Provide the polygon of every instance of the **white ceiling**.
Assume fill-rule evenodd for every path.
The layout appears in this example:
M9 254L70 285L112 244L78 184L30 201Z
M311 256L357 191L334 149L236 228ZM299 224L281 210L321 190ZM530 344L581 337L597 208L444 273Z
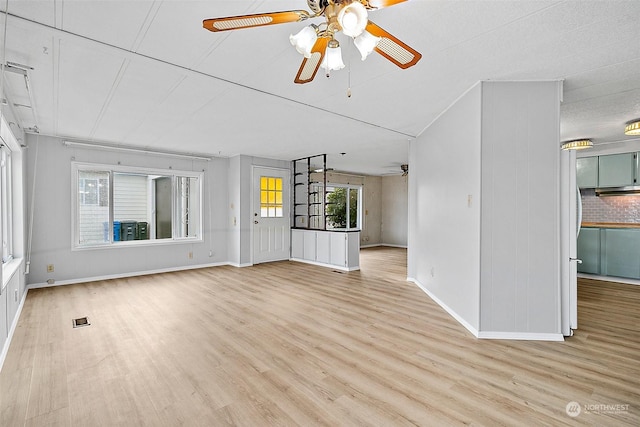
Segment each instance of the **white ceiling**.
M217 0L213 1L141 0L8 0L6 39L6 61L28 65L36 118L27 107L15 107L26 129L36 124L41 134L79 140L172 151L227 156L243 154L288 160L327 152L330 168L368 174L401 173L399 165L407 162L408 141L419 135L440 113L479 80L529 80L564 79L564 101L561 108L561 140L590 137L596 144L631 139L622 133L625 122L640 117L640 1L580 1L414 0L369 13L369 19L424 54L420 63L404 71L375 53L362 63L352 42L341 38L346 68L326 78L321 70L314 81L303 86L292 83L302 58L288 42L289 34L297 32L310 21L212 34L201 27L204 18L307 8L305 0ZM10 101L17 104L21 85L11 76L7 94ZM350 81L352 97L346 96Z

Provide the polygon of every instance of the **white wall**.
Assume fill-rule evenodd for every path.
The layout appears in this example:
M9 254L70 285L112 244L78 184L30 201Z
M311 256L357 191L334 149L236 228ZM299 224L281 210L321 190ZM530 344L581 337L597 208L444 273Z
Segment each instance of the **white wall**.
M34 207L34 212L31 269L27 279L29 284L41 285L51 279L56 283L75 282L95 278L128 275L136 273L223 263L227 263L227 245L226 208L228 198L227 173L228 159L196 160L122 152L107 151L74 146L65 147L60 139L36 135L28 135L28 189L32 187L35 175L35 199L28 204ZM71 161L163 169L204 171L205 175L203 190L204 195L203 242L106 248L81 250L72 250L71 197ZM54 273L47 273L47 264L54 264ZM189 259L189 251L193 257Z
M407 247L408 218L408 176L394 175L396 176L385 176L381 178L381 243L386 245Z
M434 122L410 146L408 275L468 329L479 337L498 338L560 339L560 301L559 106L560 84L556 82L481 82L470 89Z
M477 330L479 326L480 226L480 186L481 110L481 85L477 84L445 112L411 144L409 171L412 201L411 206L409 252L408 276L416 280L426 291L436 298L463 322L468 327Z

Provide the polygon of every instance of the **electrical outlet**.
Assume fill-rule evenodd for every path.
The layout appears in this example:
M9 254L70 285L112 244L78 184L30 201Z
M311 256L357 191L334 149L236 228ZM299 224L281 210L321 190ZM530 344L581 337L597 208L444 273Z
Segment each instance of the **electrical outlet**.
M188 252L188 258L191 259L193 258L193 252Z
M47 267L47 272L49 273L53 273L54 271L54 264L48 264Z

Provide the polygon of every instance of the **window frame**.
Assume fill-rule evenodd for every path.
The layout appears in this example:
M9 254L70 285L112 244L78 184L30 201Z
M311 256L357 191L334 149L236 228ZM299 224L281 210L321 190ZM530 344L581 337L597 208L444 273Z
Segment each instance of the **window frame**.
M119 248L135 246L166 245L188 243L203 242L204 196L204 171L191 171L101 164L80 162L72 162L71 177L71 250L76 251ZM109 176L108 206L109 230L113 230L114 216L114 175L123 174L171 177L171 238L114 241L112 232L107 233L108 241L96 243L80 244L79 216L80 198L78 192L80 176L79 171L88 171L107 172ZM179 222L177 181L178 177L196 178L198 183L196 192L198 199L197 220L195 220L198 232L195 236L187 237L177 237ZM100 195L98 191L98 205L100 205Z
M362 230L363 224L362 206L363 194L363 185L349 184L335 183L327 182L325 190L325 201L329 193L327 189L346 188L346 218L347 224L346 228L329 228L327 223L326 230L342 230L347 231ZM356 223L356 227L350 227L350 210L349 195L350 191L356 189L358 193Z
M0 162L2 163L0 167L0 198L2 222L2 265L8 264L13 258L13 206L12 161L12 150L3 142L0 146Z

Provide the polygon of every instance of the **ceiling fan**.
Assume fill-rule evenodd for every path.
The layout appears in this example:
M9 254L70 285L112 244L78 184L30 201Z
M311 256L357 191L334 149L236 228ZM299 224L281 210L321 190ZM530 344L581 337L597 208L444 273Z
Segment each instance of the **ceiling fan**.
M312 24L304 28L299 33L290 36L290 41L304 57L294 81L299 84L311 82L321 65L327 72L344 68L339 42L333 36L340 31L345 35L352 38L364 61L371 52L375 51L401 68L406 69L416 64L421 58L421 54L375 24L368 20L368 10L374 10L395 5L408 0L306 0L311 12L303 10L295 10L207 19L203 21L203 27L214 32L224 31L303 21L322 16L326 20L318 25Z

